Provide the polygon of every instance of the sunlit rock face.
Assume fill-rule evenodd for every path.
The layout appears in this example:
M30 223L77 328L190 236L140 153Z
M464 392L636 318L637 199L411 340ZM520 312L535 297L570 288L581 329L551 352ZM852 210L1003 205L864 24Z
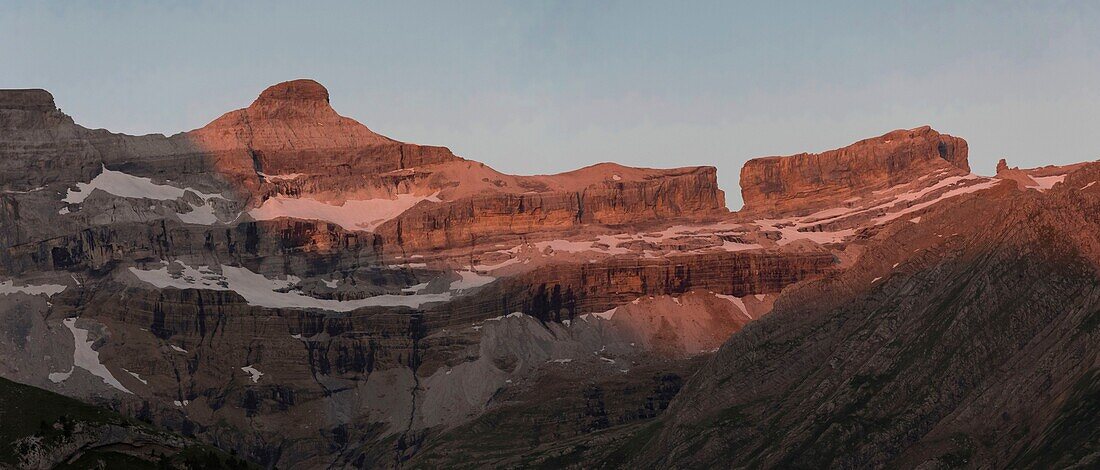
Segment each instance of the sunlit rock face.
M372 194L391 195L399 181L378 177L388 172L420 166L461 160L444 147L429 147L403 143L377 134L355 120L341 116L330 106L328 91L316 81L296 80L268 87L249 107L227 113L202 128L186 133L183 137L208 154L212 166L229 180L262 196L269 194L313 194L326 199Z
M939 133L927 126L909 130L897 130L879 137L863 140L846 147L817 154L804 153L787 157L769 157L752 159L746 163L741 172L741 186L746 212L780 214L839 206L849 199L869 196L877 191L888 190L892 187L941 173L947 176L968 174L970 170L967 158L967 144L963 139Z

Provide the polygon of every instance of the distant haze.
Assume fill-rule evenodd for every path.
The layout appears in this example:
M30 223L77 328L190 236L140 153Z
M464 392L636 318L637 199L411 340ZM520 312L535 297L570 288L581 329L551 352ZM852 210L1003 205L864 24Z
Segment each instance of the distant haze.
M992 175L997 158L1025 168L1100 158L1100 2L843 2L773 2L769 7L730 2L459 2L315 3L293 7L261 2L119 2L105 8L93 2L25 3L0 1L0 88L46 88L54 94L59 107L84 126L134 134L179 132L199 127L227 111L248 105L267 85L295 78L312 77L328 87L335 110L397 140L448 146L457 154L514 174L560 172L603 161L650 167L715 165L731 209L741 206L737 176L742 163L751 157L826 150L892 130L925 125L969 140L973 171Z

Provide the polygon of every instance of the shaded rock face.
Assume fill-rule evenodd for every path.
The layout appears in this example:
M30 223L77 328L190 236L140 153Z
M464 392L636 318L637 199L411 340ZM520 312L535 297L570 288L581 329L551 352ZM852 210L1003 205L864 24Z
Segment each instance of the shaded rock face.
M941 173L948 174L966 174L970 171L967 159L967 144L963 139L939 133L927 126L909 130L897 130L876 138L867 139L843 148L816 154L805 153L786 157L768 157L752 159L742 167L740 182L746 212L765 214L779 214L805 212L815 209L840 206L845 200L869 195L873 192Z
M51 127L66 123L71 124L71 120L57 109L52 95L45 90L37 89L27 89L25 90L7 90L0 94L0 128L9 131Z
M243 223L230 228L206 229L174 223L144 224L133 223L91 227L70 235L13 247L0 258L5 268L15 272L34 270L100 270L128 260L164 260L190 256L251 266L273 263L278 266L263 271L314 273L330 272L379 261L381 250L377 236L368 233L354 232L350 233L330 224L285 219L276 221Z
M855 267L834 278L799 285L777 300L773 314L734 335L711 362L692 379L670 407L664 427L636 463L645 466L683 466L897 468L1038 468L1092 466L1100 455L1096 396L1100 391L1100 336L1099 227L1100 193L1080 189L1100 179L1100 167L1095 164L1069 174L1064 183L1044 193L1018 190L1009 185L955 202L923 216L920 223L900 223L886 229Z

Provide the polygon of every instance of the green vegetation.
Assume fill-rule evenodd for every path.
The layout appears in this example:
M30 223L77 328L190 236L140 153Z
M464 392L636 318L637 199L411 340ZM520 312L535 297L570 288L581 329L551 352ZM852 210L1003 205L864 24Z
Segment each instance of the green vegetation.
M634 433L618 448L606 457L606 459L601 463L601 467L606 468L617 468L623 466L632 458L638 455L655 439L662 427L663 423L658 419L646 424Z
M1025 449L1010 467L1017 468L1061 468L1073 466L1089 455L1100 452L1100 369L1091 369L1074 386L1072 395L1066 399L1058 415L1042 434L1044 440Z
M78 429L90 429L101 426L114 425L130 429L134 432L154 436L164 436L168 442L174 436L140 421L45 390L0 378L0 440L0 467L17 465L20 451L14 444L25 437L38 437L46 448L74 436ZM256 467L246 461L229 455L215 448L195 443L169 455L160 455L150 460L127 454L104 449L94 449L83 453L74 460L57 467L64 469L104 468L119 469L244 469Z

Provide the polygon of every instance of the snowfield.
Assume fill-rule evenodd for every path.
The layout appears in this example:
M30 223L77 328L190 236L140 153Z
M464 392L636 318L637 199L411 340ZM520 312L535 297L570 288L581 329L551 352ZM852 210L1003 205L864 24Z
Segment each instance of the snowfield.
M318 309L339 312L345 312L368 306L403 306L414 308L426 303L450 301L452 293L403 295L395 294L385 294L362 299L348 300L318 299L290 289L301 280L291 275L285 280L267 278L246 268L222 265L220 275L205 267L193 268L183 264L182 273L173 276L166 265L160 268L145 270L130 266L129 270L140 280L158 288L199 289L233 291L241 295L249 305L271 308L285 308Z
M74 340L73 367L66 373L51 373L48 378L55 383L60 383L70 378L75 367L81 368L102 379L108 385L126 393L133 393L123 386L99 360L99 353L92 348L93 342L88 339L89 331L75 326L77 318L67 318L61 322L71 331Z
M440 202L437 193L430 196L417 196L409 194L402 194L393 199L348 200L341 205L334 205L308 198L273 197L264 201L260 207L251 210L247 213L255 220L270 220L282 217L310 220L321 220L339 225L346 230L359 230L372 231L385 222L394 218L421 202Z

